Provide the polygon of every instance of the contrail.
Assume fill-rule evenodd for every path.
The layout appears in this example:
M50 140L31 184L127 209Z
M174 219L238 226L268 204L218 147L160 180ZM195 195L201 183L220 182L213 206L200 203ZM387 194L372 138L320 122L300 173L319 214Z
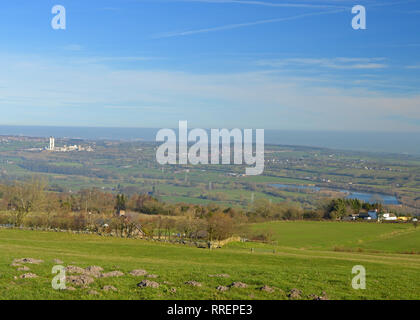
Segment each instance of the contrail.
M308 8L344 8L344 6L331 5L327 4L317 4L295 3L277 3L260 1L250 0L175 0L172 2L194 2L213 3L217 4L218 3L222 3L220 4L227 3L235 4L256 5L274 7L285 7Z
M152 37L155 38L165 38L190 35L202 33L212 32L240 28L250 26L265 24L280 22L285 21L295 20L311 16L316 16L321 15L332 14L346 11L348 9L338 9L338 10L310 13L281 18L262 20L251 22L227 25L215 27L200 29L193 30L180 32L172 32L160 34Z
M346 7L340 6L340 7L329 5L303 4L279 3L275 3L251 0L174 0L174 2L185 2L220 3L231 3L279 7L325 7L334 7L339 9L334 10L309 13L282 18L270 19L244 23L225 25L221 26L185 31L163 33L152 36L154 39L184 36L196 34L221 31L240 28L250 26L280 22L285 21L295 20L311 16L325 15L343 12L352 8L350 7ZM402 1L397 1L385 3L378 3L366 5L366 7L378 7L391 6L408 3L411 3L417 0L404 0Z

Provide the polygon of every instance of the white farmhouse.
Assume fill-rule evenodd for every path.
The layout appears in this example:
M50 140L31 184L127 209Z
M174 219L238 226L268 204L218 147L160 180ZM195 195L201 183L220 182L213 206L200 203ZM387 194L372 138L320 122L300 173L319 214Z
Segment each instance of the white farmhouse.
M392 213L384 213L380 216L380 220L391 221L396 221L397 219L396 215Z

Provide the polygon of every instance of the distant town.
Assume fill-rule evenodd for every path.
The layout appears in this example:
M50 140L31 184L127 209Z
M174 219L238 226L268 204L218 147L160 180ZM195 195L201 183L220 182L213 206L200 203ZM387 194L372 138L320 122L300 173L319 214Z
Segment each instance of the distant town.
M69 146L65 145L63 147L59 147L55 146L55 139L54 137L50 137L49 140L49 144L45 149L49 151L56 152L64 152L83 151L92 152L94 151L92 147L90 146L86 146L86 147L79 145L73 145Z
M49 141L45 146L45 138L39 137L17 136L0 136L0 144L5 145L13 145L17 146L16 143L21 144L22 151L38 152L42 151L59 152L73 152L78 151L93 152L94 148L90 145L87 145L84 140L76 139L61 139L67 143L62 146L56 146L56 141L55 137L50 136Z

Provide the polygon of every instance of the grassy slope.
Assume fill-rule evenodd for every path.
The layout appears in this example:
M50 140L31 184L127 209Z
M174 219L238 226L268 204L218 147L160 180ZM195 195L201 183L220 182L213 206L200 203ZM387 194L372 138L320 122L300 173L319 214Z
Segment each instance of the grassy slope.
M412 252L420 253L420 228L415 229L412 224L380 223L352 222L298 221L280 221L276 222L260 223L251 226L251 229L258 233L268 229L273 235L273 240L280 246L313 249L333 250L335 248L359 249L401 253Z
M268 229L273 235L273 239L279 246L305 248L306 249L316 249L331 250L337 247L342 248L371 250L400 253L413 252L420 253L420 228L415 229L412 224L404 224L382 223L383 224L360 222L329 222L299 221L295 222L291 221L281 221L277 222L260 223L252 225L251 229L258 233Z
M145 299L286 299L286 294L279 292L272 294L262 292L256 289L265 284L277 287L286 292L293 288L301 289L304 295L317 294L324 290L332 299L397 299L420 299L420 257L416 255L338 252L313 249L309 250L291 247L285 248L276 247L276 254L269 251L270 246L258 245L267 250L251 253L247 246L252 244L233 244L225 248L212 251L182 246L114 238L107 238L91 235L78 235L59 233L0 229L0 299ZM137 289L136 285L143 277L135 278L129 275L119 278L108 278L98 279L89 287L100 292L99 296L88 296L89 289L79 289L73 292L68 291L60 292L52 290L50 284L52 278L51 269L54 258L61 258L66 264L73 264L85 267L91 265L100 265L107 271L120 270L126 273L133 269L143 268L152 273L159 275L158 282L162 284L159 289ZM29 265L31 271L39 275L39 279L14 279L14 276L23 273L10 266L13 259L24 257L40 258L46 261L40 265ZM365 265L367 272L367 289L357 291L351 288L351 268L357 264ZM228 285L233 281L243 281L251 286L246 289L234 289L221 293L214 289L218 285ZM119 293L105 293L100 289L109 283L119 289ZM195 280L204 283L202 288L189 287L183 283L189 280ZM207 277L216 273L227 273L232 276L228 279ZM326 223L332 231L337 225ZM174 295L169 290L173 287L178 289ZM170 281L172 285L164 285L162 281Z

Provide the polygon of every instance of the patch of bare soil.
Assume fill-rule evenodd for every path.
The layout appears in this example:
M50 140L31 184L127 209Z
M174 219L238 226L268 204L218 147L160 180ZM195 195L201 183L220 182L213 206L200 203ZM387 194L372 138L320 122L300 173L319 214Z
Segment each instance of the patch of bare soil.
M309 298L313 300L329 300L329 299L325 291L323 291L320 296L312 294L308 296L310 297Z
M148 280L144 280L137 284L138 287L144 288L146 287L157 288L159 287L159 283L152 281Z
M299 290L295 288L293 288L288 295L289 298L292 299L300 299L301 297L302 292Z
M70 274L83 274L85 273L85 269L82 268L77 266L70 265L65 268L65 271Z
M269 292L267 293L272 293L276 290L275 289L266 285L262 286L261 288L258 288L262 291Z
M107 292L109 291L113 291L115 292L119 290L115 287L111 285L106 285L108 286L104 286L103 289L103 290Z
M87 275L89 275L97 278L100 277L101 277L103 269L102 267L98 266L88 266L90 267L85 268L83 273Z
M228 287L235 288L247 288L248 286L248 285L242 282L234 282Z
M124 273L120 271L110 271L112 272L103 273L101 277L106 277L104 278L111 277L119 277L124 275Z
M20 259L16 259L12 262L15 264L40 264L44 262L45 261L37 259L31 258L22 258Z
M20 278L23 279L37 278L38 276L35 274L31 273L28 273L20 275Z
M70 276L66 277L66 279L67 283L68 283L75 286L80 286L85 287L94 282L94 280L92 277L85 275L78 275L76 276Z
M137 269L132 271L131 270L130 275L135 276L145 276L147 273L147 271L142 269Z
M185 284L196 287L200 287L203 285L199 282L195 281L189 281L185 282Z
M104 269L102 267L98 266L90 266L84 269L86 270L84 271L91 272L95 273L104 271Z
M228 290L229 288L225 286L219 286L215 288L217 289L216 290L223 292Z

